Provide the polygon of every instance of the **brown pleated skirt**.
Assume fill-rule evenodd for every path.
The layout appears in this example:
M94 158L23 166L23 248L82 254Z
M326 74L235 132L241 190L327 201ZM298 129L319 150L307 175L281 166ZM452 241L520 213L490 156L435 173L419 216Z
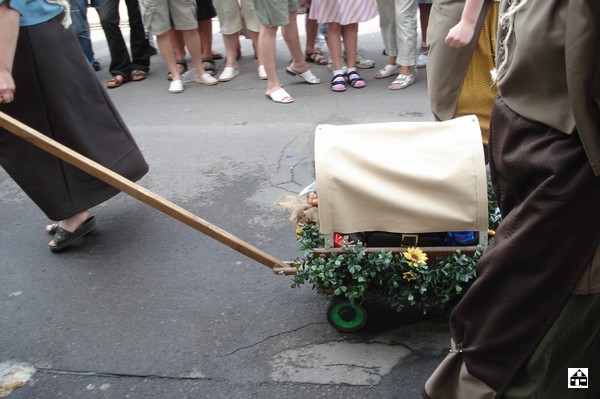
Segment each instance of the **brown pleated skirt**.
M20 28L13 72L16 88L14 103L0 105L0 110L72 149L133 181L140 179L149 169L137 145L109 97L84 57L73 32L63 28L60 16L41 24ZM99 204L117 194L118 190L77 169L0 128L0 164L15 181L51 220L61 220Z

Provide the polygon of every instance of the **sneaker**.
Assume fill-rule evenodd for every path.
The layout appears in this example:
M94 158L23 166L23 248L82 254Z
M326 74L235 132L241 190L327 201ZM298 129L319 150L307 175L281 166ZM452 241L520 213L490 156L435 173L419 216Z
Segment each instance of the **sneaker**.
M328 64L327 66L329 70L333 72L333 67L332 60L330 59L328 60ZM344 75L348 74L347 73L347 65L346 67L344 60L342 63L342 70Z
M194 79L196 83L203 84L209 86L216 85L219 81L210 74L208 73L204 73L199 76L198 76Z
M233 79L237 76L239 75L239 69L236 67L225 67L223 71L218 78L218 81L223 82L231 81Z
M196 72L195 68L192 68L187 71L181 74L181 78L184 83L189 83L195 81L196 77Z
M358 68L365 69L369 69L374 67L375 63L374 61L365 57L360 53L362 52L357 52L356 61L356 67Z
M428 54L426 53L421 53L417 58L416 68L425 68L427 63L428 58Z
M182 80L175 80L171 82L168 90L170 91L168 92L175 94L183 92L184 88Z

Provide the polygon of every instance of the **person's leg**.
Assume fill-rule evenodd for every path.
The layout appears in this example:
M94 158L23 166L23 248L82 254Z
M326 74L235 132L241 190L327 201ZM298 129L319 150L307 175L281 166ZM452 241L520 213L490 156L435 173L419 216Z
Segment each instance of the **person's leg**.
M128 51L119 26L120 15L119 14L119 0L101 0L100 13L99 12L101 25L105 34L111 58L110 68L110 72L113 76L120 75L123 79L128 80L131 74L131 63Z
M160 54L163 59L171 76L173 81L181 80L181 75L176 63L176 59L173 45L174 28L164 33L157 35L156 39Z
M396 30L396 41L398 48L397 62L400 66L399 74L389 87L390 89L395 90L403 89L411 85L415 82L415 76L412 68L416 65L417 51L417 14L418 4L413 0L395 0Z
M198 20L198 32L200 41L201 51L201 55L203 67L205 71L211 74L216 73L215 63L213 58L212 45L212 22L209 18L205 20Z
M218 80L212 76L212 74L205 70L203 64L202 51L200 42L200 38L197 28L189 30L183 30L183 40L190 54L196 73L195 81L198 83L208 85L214 85L218 83Z
M242 15L244 19L244 34L246 38L250 39L253 47L255 59L257 59L257 62L260 66L260 62L258 60L258 38L260 30L260 22L259 22L255 6L253 0L241 0L240 2Z
M232 34L222 34L225 47L226 51L226 58L225 67L220 75L219 74L218 80L223 82L232 80L234 78L239 74L239 70L237 62L237 56L240 44L239 39L240 32L237 32ZM207 60L203 57L203 61Z
M55 224L47 225L46 230L48 233L55 234L59 229L59 227L69 233L73 233L88 220L91 216L89 211L85 210L74 215L66 219L64 219ZM60 241L60 237L57 235L47 244L51 249L55 248L62 243L54 241Z
M297 11L293 11L289 13L289 23L282 27L282 35L290 52L292 59L290 67L294 72L303 73L309 70L309 67L305 60L300 42L297 24Z
M358 39L358 23L351 23L353 24L344 25L342 31L344 47L345 55L346 53L347 66L349 70L352 68L356 68L357 41Z
M358 23L351 23L353 24L343 25L343 31L344 47L347 60L347 74L346 79L351 86L355 88L362 88L366 86L365 80L356 72L357 62L357 51L358 29Z
M315 49L315 44L317 40L317 35L319 27L318 20L310 19L307 12L305 23L306 38L305 51L305 55L306 61L315 63L319 65L327 65L327 59L320 53L322 52Z
M232 34L223 34L223 39L226 51L226 67L237 68L237 53L240 45L239 38L239 32Z
M190 54L194 67L196 70L196 76L199 77L208 73L203 69L202 52L200 41L200 37L198 33L198 28L190 30L182 30L183 39L186 47Z
M72 25L83 53L90 64L96 71L100 70L99 63L95 60L91 42L89 29L87 19L87 0L70 0Z
M266 94L269 95L282 87L277 75L276 66L276 38L278 27L276 26L269 26L261 25L261 29L258 40L258 52L261 65L263 65L267 75L267 85Z
M125 0L128 12L130 31L130 42L132 61L131 69L137 71L148 72L150 68L150 60L152 49L148 40L145 29L143 24L138 0Z
M342 26L338 23L329 23L328 25L327 44L330 54L332 65L331 69L333 74L333 78L331 82L331 90L335 92L342 92L346 90L345 73L342 64L342 51L341 36Z
M173 47L175 54L177 60L184 60L185 58L185 44L183 39L183 35L182 31L178 30L173 30L173 33L170 35Z
M185 58L185 45L183 39L182 31L176 30L174 28L169 36L176 61L176 67L181 75L188 71L188 67L187 62ZM172 81L172 75L170 71L167 74L167 80Z
M419 3L420 24L421 28L421 40L422 38L419 54L417 58L417 67L422 68L426 66L427 62L428 55L427 34L428 23L431 9L432 5L431 3Z
M397 61L401 66L402 71L410 73L410 69L405 68L414 66L416 62L417 52L417 43L418 39L417 32L417 3L413 0L395 0L395 26L396 40L398 51Z
M342 71L342 56L341 33L341 25L337 23L328 23L328 32L326 40L332 62L332 67L334 71Z
M427 52L427 31L430 12L432 5L431 3L420 3L419 6L420 21L421 29L421 36L422 40L421 47L421 53Z
M259 32L251 31L253 30L246 29L246 35L251 41L254 49L255 49L256 55L257 61L258 59L258 42Z

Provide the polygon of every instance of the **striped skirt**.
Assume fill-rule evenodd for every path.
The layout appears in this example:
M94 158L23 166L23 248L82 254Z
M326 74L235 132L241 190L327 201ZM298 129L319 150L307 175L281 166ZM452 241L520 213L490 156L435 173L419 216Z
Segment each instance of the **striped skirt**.
M343 25L368 21L374 18L379 14L374 0L312 0L309 17L316 20L320 23L327 23L331 22Z

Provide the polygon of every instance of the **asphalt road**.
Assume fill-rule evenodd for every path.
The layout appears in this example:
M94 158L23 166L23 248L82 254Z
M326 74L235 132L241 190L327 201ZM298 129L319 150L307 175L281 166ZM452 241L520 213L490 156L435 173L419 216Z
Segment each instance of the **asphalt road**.
M342 334L326 322L327 299L306 285L292 290L290 277L282 276L123 193L92 210L99 222L99 232L65 253L53 254L47 249L46 218L2 170L0 175L0 387L23 378L23 387L0 392L12 399L95 398L303 398L419 399L422 385L448 350L449 338L446 322L412 312L396 313L384 303L372 305L369 324L358 333ZM174 95L167 93L166 69L159 56L154 56L147 81L127 84L109 92L150 164L150 172L138 183L280 259L290 260L300 255L293 226L273 203L283 193L296 193L314 180L313 148L315 127L321 123L340 124L398 121L430 121L424 70L420 72L417 83L403 91L386 90L392 79L374 80L375 69L361 71L369 86L336 94L329 90L330 71L317 65L312 69L324 82L314 87L282 72L289 57L282 40L277 41L280 79L297 101L289 105L273 104L264 95L265 83L258 78L249 40L242 41L241 75L231 82L209 87L188 83L183 93ZM376 20L360 28L359 47L381 67L386 64ZM94 29L94 48L103 67L97 78L108 81L109 55L101 31ZM222 39L215 30L214 50L223 51Z

